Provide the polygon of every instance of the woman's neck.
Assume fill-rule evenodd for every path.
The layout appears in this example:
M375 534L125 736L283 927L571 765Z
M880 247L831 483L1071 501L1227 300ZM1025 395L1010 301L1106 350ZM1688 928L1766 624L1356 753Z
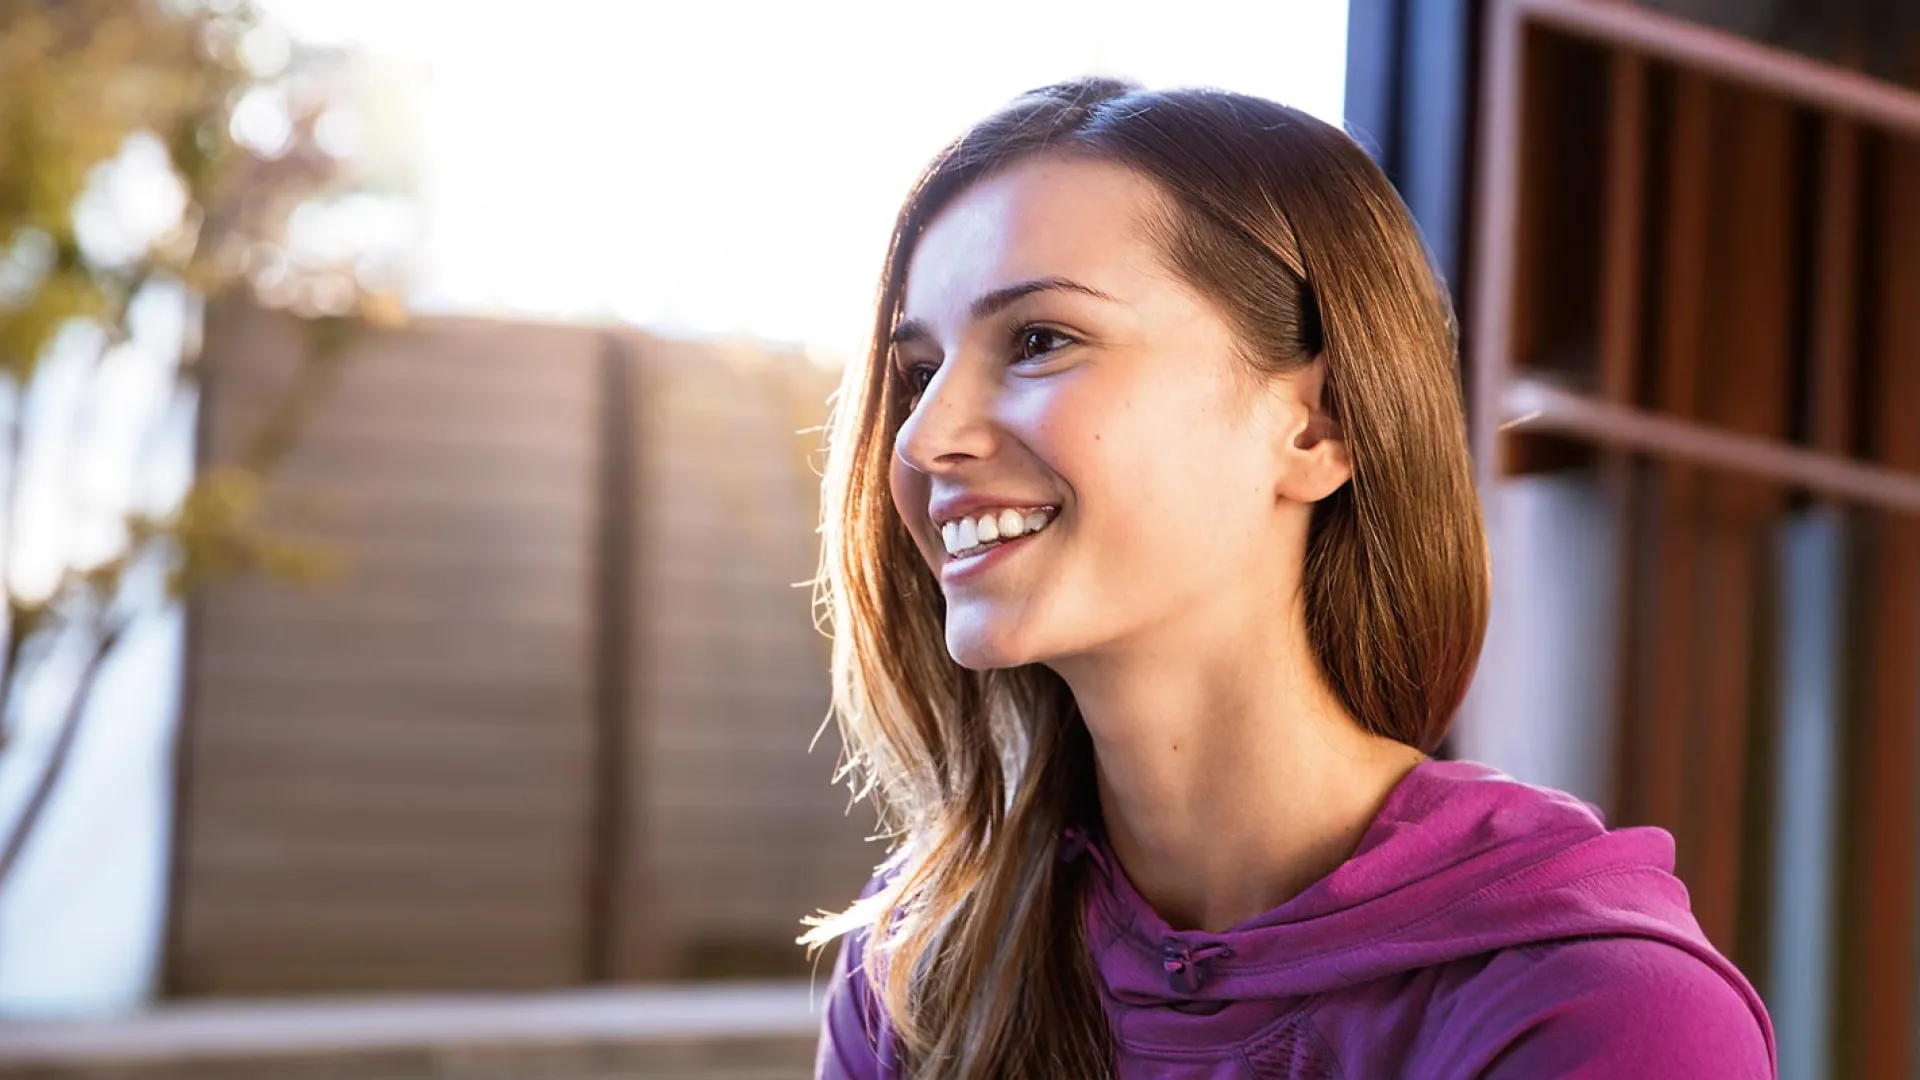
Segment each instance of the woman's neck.
M1137 890L1174 928L1221 931L1291 899L1349 857L1394 786L1425 757L1412 747L1363 732L1327 687L1301 636L1287 646L1085 659L1061 671L1072 688L1094 743L1101 807L1109 843Z

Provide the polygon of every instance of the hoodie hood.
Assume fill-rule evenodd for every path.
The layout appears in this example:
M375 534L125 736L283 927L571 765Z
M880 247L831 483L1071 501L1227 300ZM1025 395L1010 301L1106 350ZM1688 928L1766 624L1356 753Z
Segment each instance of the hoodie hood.
M1474 762L1421 763L1394 789L1351 857L1333 873L1279 907L1220 933L1173 930L1139 895L1099 839L1070 834L1067 857L1082 853L1094 863L1087 929L1111 1008L1123 1013L1169 1005L1185 1013L1240 1002L1311 997L1504 949L1598 936L1633 936L1668 943L1708 964L1738 990L1764 1029L1769 1027L1761 1001L1740 973L1709 944L1689 911L1686 889L1673 874L1673 840L1653 827L1608 830L1597 810L1567 794L1526 785Z

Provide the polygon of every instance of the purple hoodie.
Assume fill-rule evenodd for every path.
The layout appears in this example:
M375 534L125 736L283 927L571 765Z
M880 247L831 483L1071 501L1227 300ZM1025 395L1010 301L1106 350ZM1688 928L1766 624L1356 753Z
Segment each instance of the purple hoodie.
M1310 1078L1602 1078L1743 1080L1775 1076L1773 1033L1761 1001L1739 972L1710 946L1689 911L1686 890L1672 874L1673 840L1657 828L1607 829L1596 810L1567 795L1529 786L1472 762L1426 762L1396 787L1346 864L1283 905L1218 934L1172 930L1140 896L1103 845L1075 832L1063 855L1094 862L1087 925L1123 1080L1306 1080ZM864 937L856 934L843 946L826 1002L816 1076L828 1080L897 1078L891 1034L858 966Z

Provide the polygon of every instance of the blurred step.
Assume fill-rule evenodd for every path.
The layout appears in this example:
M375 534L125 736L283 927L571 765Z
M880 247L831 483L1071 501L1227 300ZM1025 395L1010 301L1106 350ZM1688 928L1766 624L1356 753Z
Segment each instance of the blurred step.
M798 981L620 988L518 995L470 995L300 1002L250 1002L175 1005L115 1020L0 1023L0 1077L42 1080L557 1080L770 1080L810 1076L817 1021L810 1002L825 986Z

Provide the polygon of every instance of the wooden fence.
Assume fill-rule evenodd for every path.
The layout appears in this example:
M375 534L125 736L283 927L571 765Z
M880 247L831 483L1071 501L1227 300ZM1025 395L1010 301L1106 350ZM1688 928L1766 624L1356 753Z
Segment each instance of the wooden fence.
M849 901L880 853L830 777L838 747L831 734L807 752L826 711L826 646L810 618L816 479L809 460L833 377L798 355L676 344L626 332L469 319L426 319L356 341L272 490L276 519L320 501L319 533L345 558L345 575L320 587L254 582L222 586L194 602L190 624L165 990L185 996L557 987L595 981L807 972L795 938L802 914ZM217 377L204 407L203 466L229 457L295 369L305 339L277 317L236 308L216 313L209 340Z

